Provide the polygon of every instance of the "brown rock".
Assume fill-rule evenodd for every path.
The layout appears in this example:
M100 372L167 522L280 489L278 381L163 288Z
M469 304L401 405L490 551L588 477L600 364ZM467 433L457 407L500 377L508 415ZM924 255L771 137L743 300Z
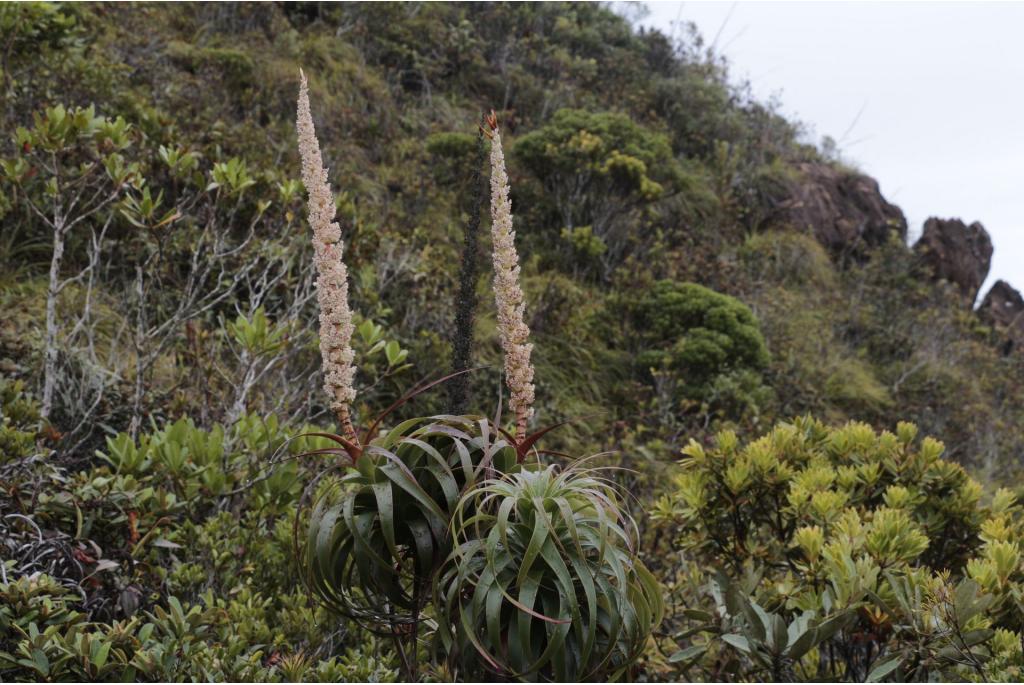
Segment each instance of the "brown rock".
M987 293L978 311L983 320L987 321L1005 330L1009 338L1006 351L1018 346L1024 341L1024 298L1021 293L1003 280L998 280Z
M884 244L894 232L905 241L907 233L907 223L902 211L883 197L877 181L871 177L824 163L809 162L797 165L802 178L787 187L787 196L777 202L778 222L800 231L813 234L821 244L835 254L845 254Z
M975 222L969 225L958 219L940 219L932 217L927 220L921 237L913 248L934 277L954 284L972 304L989 272L993 248L989 235L980 222Z

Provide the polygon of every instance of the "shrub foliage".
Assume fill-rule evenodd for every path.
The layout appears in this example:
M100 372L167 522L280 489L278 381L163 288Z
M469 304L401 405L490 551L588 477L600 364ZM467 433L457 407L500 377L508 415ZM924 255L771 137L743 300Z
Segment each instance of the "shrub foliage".
M709 449L693 442L686 448L671 493L658 502L658 511L685 563L695 564L709 584L698 592L703 608L689 607L682 615L703 624L687 631L689 645L673 659L708 676L824 680L929 680L1011 679L1019 677L1022 581L1019 542L1024 511L1010 490L1000 489L989 498L961 466L942 459L943 444L931 438L918 439L915 425L901 422L894 433L877 431L855 422L833 430L810 418L778 425L767 435L744 446L731 431L720 433Z

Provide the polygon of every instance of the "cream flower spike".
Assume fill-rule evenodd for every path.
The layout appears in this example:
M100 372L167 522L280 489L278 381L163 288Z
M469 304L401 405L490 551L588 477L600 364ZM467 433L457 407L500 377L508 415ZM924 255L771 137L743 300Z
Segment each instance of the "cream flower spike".
M320 314L320 347L325 378L324 388L330 399L330 407L336 412L346 438L356 444L357 439L351 418L351 406L355 399L353 353L351 342L354 328L348 300L348 274L343 258L344 245L339 224L334 220L336 208L328 179L328 170L324 167L311 113L306 76L300 70L301 80L297 111L297 129L303 182L308 194L308 220L313 230L314 260L318 276L316 284Z
M490 130L486 132L491 140L490 162L491 166L491 204L494 282L498 327L504 354L504 366L506 379L510 392L510 406L516 417L516 436L519 441L525 436L527 423L533 412L534 392L534 370L531 360L532 345L528 341L530 331L524 320L525 302L519 280L520 268L514 240L515 236L505 161L496 117L493 112L486 120Z

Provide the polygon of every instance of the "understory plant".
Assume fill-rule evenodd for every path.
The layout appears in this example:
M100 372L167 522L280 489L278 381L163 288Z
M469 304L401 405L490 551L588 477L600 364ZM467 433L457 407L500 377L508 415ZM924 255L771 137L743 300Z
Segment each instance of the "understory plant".
M417 680L420 655L459 676L562 680L617 678L638 658L662 615L660 586L637 558L637 527L623 511L613 487L592 469L541 465L536 443L550 428L528 433L534 403L534 373L502 142L496 115L486 116L481 131L490 140L493 288L513 425L507 432L499 415L492 421L476 414L411 418L385 430L383 425L397 408L450 376L416 388L371 421L361 434L352 411L355 370L350 342L353 330L341 233L312 118L305 75L301 77L297 129L315 250L325 388L341 426L341 434L316 434L336 445L315 451L337 461L306 486L313 503L303 544L296 542L307 587L330 609L392 639L406 679ZM471 327L472 313L463 312L458 320ZM471 341L471 329L455 334ZM463 258L473 259L471 242Z

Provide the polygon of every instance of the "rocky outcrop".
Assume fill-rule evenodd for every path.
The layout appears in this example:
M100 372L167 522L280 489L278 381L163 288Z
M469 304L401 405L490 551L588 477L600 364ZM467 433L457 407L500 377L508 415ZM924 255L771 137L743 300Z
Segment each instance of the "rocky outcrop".
M989 235L980 222L975 222L969 225L958 219L941 219L932 217L927 220L921 237L913 248L934 277L954 284L970 303L974 302L990 268L993 247Z
M1009 339L1003 351L1008 352L1015 347L1019 347L1024 340L1024 298L1019 291L1003 280L998 280L987 293L978 311L979 317L1005 331Z
M871 246L883 245L894 231L905 242L907 233L907 222L900 208L886 201L882 195L877 181L871 177L824 163L810 162L797 165L802 178L787 186L787 196L776 202L777 222L803 232L812 233L832 254L849 254Z

